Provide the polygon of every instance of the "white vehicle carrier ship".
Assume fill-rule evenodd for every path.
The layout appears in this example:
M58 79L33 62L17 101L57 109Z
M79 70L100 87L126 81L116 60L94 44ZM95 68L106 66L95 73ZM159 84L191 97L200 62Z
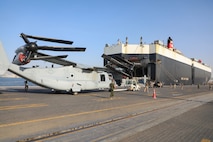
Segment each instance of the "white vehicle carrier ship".
M113 75L118 82L123 78L127 76L130 77L142 77L146 76L149 80L157 82L162 82L167 85L172 84L177 84L181 83L186 85L197 84L204 84L208 82L211 77L211 68L200 60L194 58L190 58L186 57L178 50L173 47L173 42L170 36L166 46L161 41L157 40L150 44L142 44L142 36L139 44L128 44L128 38L126 38L126 42L124 44L118 40L117 44L110 45L106 44L104 51L104 55L102 56L104 59L104 65L109 68L113 69ZM115 74L121 71L122 75ZM125 61L120 63L121 59ZM132 65L126 68L124 68L129 65Z

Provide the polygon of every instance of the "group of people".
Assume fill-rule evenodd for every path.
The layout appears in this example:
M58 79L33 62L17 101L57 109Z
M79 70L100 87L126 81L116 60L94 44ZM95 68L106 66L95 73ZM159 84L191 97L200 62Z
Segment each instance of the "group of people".
M115 82L113 79L112 81L109 85L110 96L111 100L114 96ZM145 83L144 92L149 92L149 83L147 82Z
M109 85L110 96L111 100L114 96L115 82L113 79L112 81ZM149 92L149 84L147 81L144 88L144 92Z

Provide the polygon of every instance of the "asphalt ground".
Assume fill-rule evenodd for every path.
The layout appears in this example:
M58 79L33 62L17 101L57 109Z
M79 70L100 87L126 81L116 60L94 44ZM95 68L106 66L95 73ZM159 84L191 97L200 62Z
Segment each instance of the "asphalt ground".
M142 142L140 141L149 142L169 142L173 141L178 142L212 142L213 140L213 102L208 102L208 103L193 109L178 116L168 120L149 129L141 132L139 132L131 136L125 138L119 141L126 142Z
M150 88L148 92L138 91L134 92L128 91L116 91L113 100L109 98L110 93L107 91L86 91L74 96L64 93L56 94L47 89L42 88L35 86L30 86L28 92L24 92L24 87L6 87L0 86L0 141L10 142L13 141L96 141L203 141L213 141L213 115L212 110L213 90L209 90L208 86L187 86L174 88L167 86L160 88L155 88L157 99L153 99L154 88Z

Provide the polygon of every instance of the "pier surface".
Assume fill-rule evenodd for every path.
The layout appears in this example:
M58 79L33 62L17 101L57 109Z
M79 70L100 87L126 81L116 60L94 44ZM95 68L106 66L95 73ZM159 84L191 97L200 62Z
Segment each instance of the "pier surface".
M177 141L186 142L190 141L203 142L213 142L213 90L209 90L209 87L201 85L200 87L190 85L182 88L178 86L175 88L168 86L161 88L149 88L149 92L137 91L115 91L115 96L111 99L109 98L110 94L108 91L87 91L77 94L79 95L59 94L53 93L49 90L36 86L30 86L28 92L25 92L24 87L0 86L0 141L8 142L15 141L42 141L46 142L55 141L61 141L65 142L76 141L126 141L139 142L143 141L147 142L160 141L158 142L171 141ZM156 99L153 98L154 91L156 94Z

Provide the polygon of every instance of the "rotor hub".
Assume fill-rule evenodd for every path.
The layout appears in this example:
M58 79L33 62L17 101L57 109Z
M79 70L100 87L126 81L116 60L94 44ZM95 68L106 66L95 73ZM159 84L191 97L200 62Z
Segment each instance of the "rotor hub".
M28 43L26 48L30 51L34 51L33 52L37 51L38 47L37 49L37 44L35 42L31 42L29 43Z

